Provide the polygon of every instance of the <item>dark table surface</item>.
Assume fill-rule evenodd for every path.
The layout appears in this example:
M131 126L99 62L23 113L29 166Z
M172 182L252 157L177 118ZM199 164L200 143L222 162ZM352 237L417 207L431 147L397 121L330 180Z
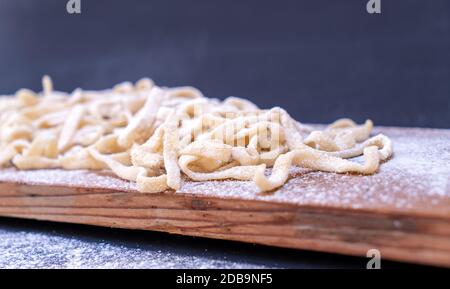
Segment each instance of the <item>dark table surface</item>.
M226 241L173 235L165 233L116 229L79 225L15 219L9 218L0 218L0 268L227 268L232 269L251 268L365 268L369 259L306 251L285 249ZM381 268L416 268L420 266L381 260Z

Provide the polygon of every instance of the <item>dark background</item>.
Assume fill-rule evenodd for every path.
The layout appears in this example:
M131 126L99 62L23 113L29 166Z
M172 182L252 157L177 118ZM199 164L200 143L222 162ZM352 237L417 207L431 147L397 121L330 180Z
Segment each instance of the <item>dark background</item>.
M160 85L192 85L198 87L208 96L221 98L231 95L247 97L262 107L283 106L297 119L306 122L330 122L339 117L347 116L359 121L369 118L382 125L450 127L450 0L382 0L382 15L370 15L365 10L367 0L250 1L176 0L82 0L82 15L69 15L66 11L67 0L0 0L0 94L10 94L22 87L40 90L40 79L43 74L51 74L57 89L70 91L78 87L93 89L107 88L118 82L150 76Z

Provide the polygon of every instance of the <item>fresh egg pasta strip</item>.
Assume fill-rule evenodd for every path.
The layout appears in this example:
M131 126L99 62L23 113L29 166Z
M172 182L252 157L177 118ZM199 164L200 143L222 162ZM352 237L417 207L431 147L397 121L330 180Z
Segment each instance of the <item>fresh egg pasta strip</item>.
M154 121L161 102L163 97L164 92L158 87L154 87L150 93L146 102L144 106L131 121L120 135L118 141L119 145L125 148L130 147L135 141L140 139L146 136L150 136L151 131L152 127Z
M55 136L51 134L43 134L36 136L29 147L24 154L26 156L43 156L49 158L56 158L58 155L57 140Z
M372 174L377 170L379 162L379 156L377 151L377 147L371 146L364 149L365 164L361 164L324 154L311 149L298 149L279 156L276 160L270 177L266 177L264 174L264 170L260 169L256 172L254 179L256 185L263 191L269 191L281 186L286 182L288 177L291 166L293 163L302 167L323 171L340 173L351 172L366 174Z
M258 169L265 168L265 165L263 164L256 166L237 166L233 167L223 170L219 170L215 172L209 173L193 172L189 167L190 164L198 160L198 157L186 155L180 156L179 162L181 170L191 179L197 181L220 180L228 179L245 180L250 180L254 178L255 173Z
M179 121L177 116L174 112L173 114L169 115L168 120L164 125L163 155L164 163L165 168L167 172L167 185L172 188L176 190L180 189L181 181L180 170L178 164L178 144L179 140L178 131L178 123Z
M166 174L161 175L156 177L147 177L145 174L145 170L141 170L137 176L136 183L137 181L138 190L143 193L157 193L162 192L170 188L167 184L168 180Z
M109 156L100 154L100 153L91 147L92 148L88 148L88 151L92 157L98 161L105 163L116 175L123 179L132 181L136 181L137 176L140 171L144 170L146 170L141 167L129 166L124 165L118 161Z
M8 144L4 147L0 147L0 167L6 166L14 157L16 155L21 152L24 148L26 148L30 145L28 141L22 140L17 140Z
M26 89L19 89L21 90L17 91L16 96L18 99L20 104L24 106L31 106L36 105L39 101L39 100L34 92L30 90Z
M58 151L62 152L69 148L70 145L78 127L84 112L85 108L82 106L77 105L73 108L63 126L61 134L58 141L58 146L57 144Z
M60 167L60 165L59 160L55 159L52 159L41 156L32 156L16 155L12 160L12 164L19 169L25 170L36 169L51 169Z
M382 134L373 137L361 143L350 149L335 152L327 153L332 156L343 158L350 158L358 156L362 154L365 148L371 146L375 146L379 148L379 152L380 158L383 161L387 159L392 155L393 151L392 143L390 139Z

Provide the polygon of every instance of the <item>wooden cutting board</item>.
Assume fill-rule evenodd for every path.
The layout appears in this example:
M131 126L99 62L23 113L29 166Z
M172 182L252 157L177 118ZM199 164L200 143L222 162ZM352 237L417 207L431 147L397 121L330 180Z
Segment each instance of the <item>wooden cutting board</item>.
M292 168L292 177L285 186L274 192L261 194L252 183L238 181L184 182L179 192L170 191L158 194L144 194L137 192L135 184L121 180L106 172L50 170L18 171L11 169L0 170L0 215L5 216L133 229L162 231L172 233L255 243L276 246L338 253L365 257L368 250L374 248L380 251L382 259L387 259L450 267L450 130L403 128L378 128L376 132L381 132L391 137L394 145L394 157L381 166L379 173L369 176L315 172L297 168Z

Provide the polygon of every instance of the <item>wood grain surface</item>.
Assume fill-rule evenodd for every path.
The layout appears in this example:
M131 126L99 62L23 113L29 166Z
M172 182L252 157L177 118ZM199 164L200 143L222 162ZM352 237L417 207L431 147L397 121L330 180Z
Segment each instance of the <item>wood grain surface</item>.
M247 242L275 246L338 253L365 257L368 249L378 249L384 259L450 267L450 130L399 128L378 128L376 132L382 132L392 138L394 146L394 157L383 164L377 174L370 176L316 172L294 167L287 185L273 192L260 194L252 183L237 181L192 182L185 179L179 192L169 191L157 194L144 194L137 192L135 184L121 180L106 172L52 170L20 171L10 168L0 170L0 215L4 216L122 228L159 231L187 235Z

